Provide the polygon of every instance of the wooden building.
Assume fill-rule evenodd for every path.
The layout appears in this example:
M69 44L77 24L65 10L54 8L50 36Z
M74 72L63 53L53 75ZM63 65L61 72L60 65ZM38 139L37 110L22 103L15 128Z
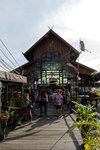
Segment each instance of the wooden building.
M39 85L41 85L50 86L54 84L57 86L68 88L70 88L72 95L72 96L76 96L77 92L78 84L80 85L82 92L82 88L90 86L91 83L93 83L93 78L91 75L91 73L95 71L95 70L84 65L80 64L79 65L76 61L79 56L80 53L72 46L62 38L56 33L52 30L50 29L47 33L30 48L24 53L25 58L29 61L29 62L20 67L22 67L24 70L24 75L27 76L29 84L34 86L34 84ZM78 83L78 70L79 72L80 81Z
M27 83L27 78L24 76L18 75L14 73L4 72L5 71L0 71L0 114L1 112L1 107L3 107L7 106L7 102L8 104L12 104L8 106L14 106L12 105L16 104L15 107L19 107L16 105L19 104L18 97L20 97L20 105L22 102L22 100L24 92L23 89L24 85L28 84Z

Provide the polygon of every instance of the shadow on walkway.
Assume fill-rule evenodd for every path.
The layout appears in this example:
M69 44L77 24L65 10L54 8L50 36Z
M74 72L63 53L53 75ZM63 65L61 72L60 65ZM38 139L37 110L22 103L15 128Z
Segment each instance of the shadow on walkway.
M55 150L55 146L56 148L64 139L64 143L66 147L64 150L68 149L67 146L70 143L66 140L71 139L73 140L70 140L74 145L74 150L85 150L82 148L84 147L80 145L78 140L75 135L75 133L72 133L71 137L69 139L69 133L71 129L72 125L75 120L75 119L72 114L68 114L68 113L64 115L60 118L57 118L56 114L54 113L56 112L54 107L53 104L50 104L49 111L48 115L46 116L41 117L37 116L34 117L34 123L30 124L31 123L26 123L21 126L17 127L16 128L14 131L12 131L11 135L7 135L9 136L2 142L9 142L13 143L14 140L23 140L21 139L30 140L34 140L34 138L38 140L38 137L40 140L42 135L46 140L47 137L48 143L50 139L51 141L51 136L54 140L53 142L52 140L51 144L47 150ZM45 139L43 142L43 144L45 144ZM54 138L56 137L57 135L57 138L55 139ZM24 138L27 137L28 137L28 139ZM69 149L71 150L73 150L73 149ZM50 138L49 136L50 134ZM62 126L64 127L61 127ZM55 135L56 133L56 136ZM52 137L53 136L55 137Z

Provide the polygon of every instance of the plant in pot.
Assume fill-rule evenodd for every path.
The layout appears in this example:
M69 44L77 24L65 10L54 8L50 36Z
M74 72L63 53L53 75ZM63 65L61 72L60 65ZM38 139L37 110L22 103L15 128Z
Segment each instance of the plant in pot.
M1 113L0 116L0 122L7 122L8 120L8 116L9 118L7 110L5 113Z
M73 126L70 132L70 134L71 134L73 130L77 127L80 129L83 140L83 144L85 145L85 149L88 150L86 149L91 150L95 150L95 148L98 148L100 144L99 141L100 143L100 125L97 121L96 116L95 118L96 114L95 113L91 113L91 111L92 107L88 108L90 107L88 106L87 105L85 109L80 103L79 105L76 101L75 104L77 105L77 109L75 113L75 114L78 119L78 121L74 123L73 122Z
M8 107L8 110L0 114L0 141L5 138L8 133L7 124L8 124L8 120L10 116L13 116L14 111L11 111Z
M87 133L86 140L84 141L85 145L85 149L88 150L100 150L100 127L98 128L96 129L98 130L94 130L92 131Z
M77 122L73 123L73 127L70 133L71 134L73 130L77 127L80 129L83 134L82 136L83 138L83 142L85 149L86 150L93 150L100 149L100 124L94 119L95 120L91 120L91 122L85 121L84 120L80 122Z
M97 113L91 113L91 111L93 107L92 105L91 107L89 106L83 107L83 106L75 101L74 102L77 106L77 110L75 111L76 121L81 121L86 120L84 121L88 120L92 119L90 118L94 116L95 118L96 114Z
M13 116L14 112L15 111L11 111L9 107L8 110L7 110L4 112L0 114L0 121L3 122L7 122L9 117L9 116Z

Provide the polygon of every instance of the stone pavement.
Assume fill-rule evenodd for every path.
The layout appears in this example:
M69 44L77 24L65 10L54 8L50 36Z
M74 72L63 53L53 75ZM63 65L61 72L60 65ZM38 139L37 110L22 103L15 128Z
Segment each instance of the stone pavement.
M16 127L13 131L9 133L6 139L0 143L0 150L83 150L82 145L81 147L82 141L82 139L80 133L78 129L76 129L72 135L73 136L69 136L69 132L75 119L74 115L72 114L66 114L61 117L62 118L57 118L56 113L56 111L53 105L53 104L50 103L48 107L48 114L47 116L39 117L39 111L38 109L36 113L37 115L33 117L34 122L32 123L24 123L23 125Z

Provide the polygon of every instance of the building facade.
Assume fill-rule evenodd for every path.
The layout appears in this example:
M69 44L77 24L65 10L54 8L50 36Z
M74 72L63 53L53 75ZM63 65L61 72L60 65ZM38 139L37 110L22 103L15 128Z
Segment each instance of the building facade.
M90 74L96 70L93 69L78 63L76 61L80 54L76 49L63 39L56 33L52 30L50 29L46 34L29 49L24 53L25 58L28 60L28 63L27 63L22 66L21 66L24 70L24 75L26 75L28 79L28 82L30 86L37 86L41 85L48 86L55 86L69 88L72 94L72 96L76 96L77 94L77 90L79 83L82 87L80 88L83 88L83 82L88 84L85 86L89 86L90 82L92 83L93 82L93 78ZM79 75L81 80L79 82Z

